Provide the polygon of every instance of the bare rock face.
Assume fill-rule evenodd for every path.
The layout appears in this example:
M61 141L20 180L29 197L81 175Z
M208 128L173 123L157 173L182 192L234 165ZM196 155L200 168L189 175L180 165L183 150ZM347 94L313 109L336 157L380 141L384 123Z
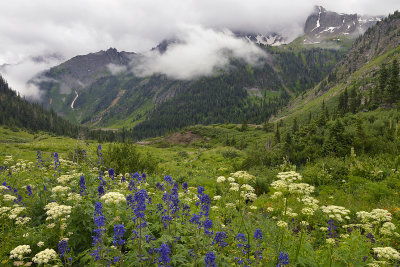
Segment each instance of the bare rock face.
M305 36L304 43L318 43L326 39L344 36L350 36L352 37L357 36L365 32L370 27L374 25L383 18L382 17L360 16L356 14L345 14L328 11L321 6L316 6L314 11L307 19L304 28Z

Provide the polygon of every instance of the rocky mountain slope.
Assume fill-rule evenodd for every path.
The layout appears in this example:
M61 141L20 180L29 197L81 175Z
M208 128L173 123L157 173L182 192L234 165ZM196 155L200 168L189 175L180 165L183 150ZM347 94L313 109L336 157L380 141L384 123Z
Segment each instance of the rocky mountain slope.
M397 11L370 28L361 36L356 40L346 57L338 63L329 75L313 88L290 102L288 106L272 119L273 121L284 119L297 118L301 120L308 118L309 114L316 114L320 112L322 103L333 113L337 111L340 96L346 91L347 95L352 89L360 100L360 110L366 111L372 108L369 103L374 102L380 72L383 66L391 66L396 59L400 62L400 13ZM379 97L382 97L386 93L382 91Z
M316 6L314 11L307 19L305 23L304 30L305 35L303 42L306 44L319 43L327 39L337 38L343 36L355 37L365 32L370 27L374 25L383 18L380 16L363 16L356 14L349 14L337 13L332 11L328 11L321 6Z

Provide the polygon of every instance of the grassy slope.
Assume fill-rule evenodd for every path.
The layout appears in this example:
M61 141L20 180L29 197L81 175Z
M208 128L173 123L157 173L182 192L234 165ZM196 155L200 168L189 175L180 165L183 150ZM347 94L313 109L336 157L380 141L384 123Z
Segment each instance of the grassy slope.
M293 99L289 105L285 108L275 117L271 120L276 121L282 119L287 119L291 120L295 117L300 121L304 121L310 112L314 115L320 112L320 111L323 100L331 112L337 106L339 94L346 88L348 88L354 85L358 86L362 79L366 79L362 83L371 83L373 78L373 74L376 73L381 64L390 62L395 58L400 59L400 47L396 48L372 60L353 73L345 80L337 84L325 92L321 93L320 90L321 83L310 90L304 95Z

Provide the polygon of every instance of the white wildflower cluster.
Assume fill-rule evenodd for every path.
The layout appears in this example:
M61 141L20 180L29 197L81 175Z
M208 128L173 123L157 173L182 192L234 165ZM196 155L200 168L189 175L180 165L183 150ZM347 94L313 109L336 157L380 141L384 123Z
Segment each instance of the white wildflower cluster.
M60 219L68 219L71 212L72 207L71 206L63 205L59 205L59 204L55 202L51 202L47 204L44 209L47 210L46 213L47 217L46 220L51 220L51 219L55 220Z
M278 221L277 224L278 227L281 228L286 228L288 226L287 222L282 221Z
M393 223L389 222L385 222L382 226L380 230L380 233L385 236L390 236L394 235L398 237L399 237L399 235L396 231L395 233L396 227Z
M273 199L277 199L281 197L282 197L282 193L283 192L278 191L274 192L274 194L270 197Z
M292 218L297 217L298 214L293 212L291 208L289 206L286 210L286 216L290 217ZM285 213L283 210L282 215L285 215Z
M326 241L327 244L330 245L335 245L335 243L336 243L334 238L327 238Z
M302 209L301 212L303 214L307 216L311 216L314 215L314 209L313 209L309 207L306 207Z
M52 192L55 193L62 193L66 192L70 190L70 187L62 186L57 186L53 188L52 187Z
M39 265L42 264L46 264L53 261L57 259L58 256L56 252L52 249L46 249L38 253L34 256L32 260Z
M374 253L376 254L378 258L382 258L390 260L400 260L400 254L398 251L391 247L375 247L377 248L373 248Z
M17 218L17 217L20 213L26 209L25 207L21 207L17 206L10 211L9 219L13 219Z
M231 182L235 182L235 179L233 177L229 177L227 178L228 182L233 183Z
M382 222L386 222L391 221L392 217L391 213L386 210L382 209L374 209L370 212L362 211L356 213L357 216L360 221L365 224L378 224Z
M237 206L233 203L226 203L226 207L229 208L234 208Z
M305 183L297 183L297 182L302 180L302 179L301 175L293 171L288 171L290 172L282 172L277 174L277 178L279 179L271 183L271 186L277 191L284 192L288 192L294 194L304 195L308 195L314 192L314 187L309 185Z
M220 195L216 195L213 197L214 198L212 199L217 201L221 199L221 196Z
M255 181L255 177L252 175L251 175L245 171L238 171L234 173L231 173L231 177L235 178L236 179L241 183L246 183L253 182Z
M248 200L253 201L257 199L257 195L253 192L255 191L253 187L248 184L244 184L240 187L241 189L241 193L240 193L242 197L246 200Z
M231 185L229 186L231 186L229 190L232 191L239 191L239 184L234 182L233 182L229 184Z
M17 199L16 197L8 194L4 194L6 195L3 195L3 200L6 202L12 202Z
M15 224L18 225L24 225L30 221L31 219L31 218L26 216L24 217L20 217L16 218Z
M10 259L15 259L22 260L24 254L28 254L31 253L31 250L29 245L20 245L10 251Z
M0 185L0 190L8 190L8 188L6 186L2 185Z
M13 157L10 155L9 155L5 156L4 166L5 165L9 165L9 163L10 163L13 161Z
M107 204L116 204L127 201L124 195L118 192L109 192L102 196L101 199L102 200Z
M281 172L277 174L277 178L280 180L284 181L288 183L294 183L292 182L302 180L302 176L298 173L294 171L290 171L286 172Z
M315 187L310 185L306 183L293 183L288 185L288 189L289 193L301 195L308 195L314 192L315 188Z
M226 178L223 176L219 176L217 179L217 183L222 183L226 181Z
M63 184L64 184L64 185L69 183L69 182L73 177L73 175L65 174L57 178L58 183Z
M43 241L39 241L37 244L38 247L42 247L44 244L44 242Z
M328 214L329 218L335 219L336 220L340 222L343 222L344 218L349 219L348 215L350 212L349 210L340 206L331 205L327 206L322 206L321 209L324 213Z
M68 193L68 195L67 200L73 202L77 202L81 201L82 198L80 194L76 193Z
M319 201L313 197L309 196L305 196L300 199L299 197L298 200L298 201L303 203L306 206L314 210L314 211L318 209L319 207L318 205Z
M7 216L7 212L11 210L11 208L9 207L0 207L0 218L2 218L6 216Z

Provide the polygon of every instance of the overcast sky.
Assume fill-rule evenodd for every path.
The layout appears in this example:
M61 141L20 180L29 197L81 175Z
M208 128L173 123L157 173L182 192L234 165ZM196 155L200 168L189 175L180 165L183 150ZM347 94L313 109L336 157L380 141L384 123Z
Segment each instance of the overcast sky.
M211 28L261 32L279 31L291 36L300 33L306 18L310 13L315 5L321 5L330 10L339 12L378 15L386 15L400 8L400 0L338 0L330 1L302 0L168 0L35 0L3 0L1 5L0 28L0 64L15 64L26 61L29 57L52 53L57 53L67 59L76 55L99 51L112 47L122 50L136 52L146 51L155 46L162 40L175 35L183 29L207 29ZM30 63L16 67L7 69L7 73L2 73L14 88L23 86L24 80L40 71L60 62L56 58L38 65Z

